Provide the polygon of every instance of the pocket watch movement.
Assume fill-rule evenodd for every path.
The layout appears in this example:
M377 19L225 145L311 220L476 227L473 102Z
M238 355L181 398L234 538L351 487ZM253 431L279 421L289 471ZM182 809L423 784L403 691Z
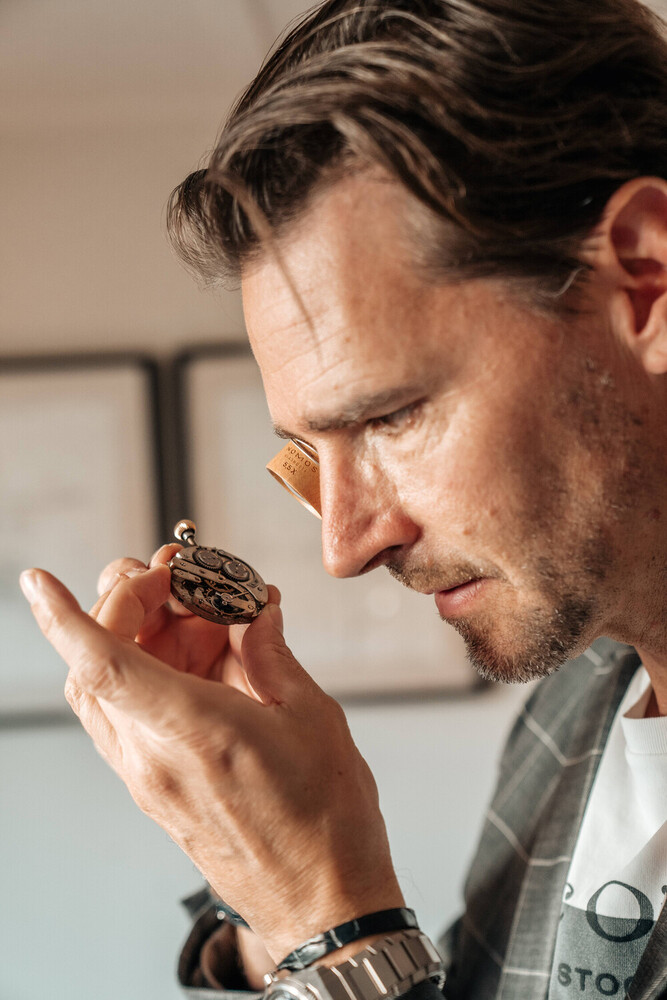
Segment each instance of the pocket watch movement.
M249 623L257 616L268 601L268 589L259 574L245 561L222 549L200 546L195 539L196 525L190 520L180 520L174 528L174 535L184 546L168 563L171 570L171 589L173 596L191 612L209 621L224 625Z

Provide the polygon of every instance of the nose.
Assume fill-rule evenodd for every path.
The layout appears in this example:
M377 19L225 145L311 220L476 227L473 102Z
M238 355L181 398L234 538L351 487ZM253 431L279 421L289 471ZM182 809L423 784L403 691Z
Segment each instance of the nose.
M325 570L336 578L353 577L396 558L416 542L420 534L420 529L400 503L396 484L379 469L366 467L345 455L324 457L320 451L320 484L322 511L322 557Z

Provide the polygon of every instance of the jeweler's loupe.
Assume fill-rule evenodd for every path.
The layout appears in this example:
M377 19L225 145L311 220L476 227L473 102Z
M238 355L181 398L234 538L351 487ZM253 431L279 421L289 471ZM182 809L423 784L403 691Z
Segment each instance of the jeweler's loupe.
M321 518L321 507L318 456L314 449L301 440L291 439L288 443L266 466L271 475L310 512Z

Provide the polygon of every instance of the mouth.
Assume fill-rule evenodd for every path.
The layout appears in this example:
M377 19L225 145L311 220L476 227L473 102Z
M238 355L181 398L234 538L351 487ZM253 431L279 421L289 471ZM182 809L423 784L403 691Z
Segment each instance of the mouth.
M491 580L487 578L482 577L468 580L452 587L435 593L435 602L440 616L445 619L452 618L468 610L473 601L484 591Z

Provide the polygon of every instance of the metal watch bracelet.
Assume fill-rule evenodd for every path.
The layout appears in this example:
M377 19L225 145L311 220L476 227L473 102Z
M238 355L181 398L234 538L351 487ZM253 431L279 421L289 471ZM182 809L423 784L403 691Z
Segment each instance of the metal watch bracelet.
M442 990L445 978L443 961L429 938L418 929L409 929L390 935L368 946L349 959L335 966L310 968L292 974L286 978L278 978L278 973L269 973L265 978L266 988L264 996L267 1000L376 1000L397 997L418 983L430 979Z

